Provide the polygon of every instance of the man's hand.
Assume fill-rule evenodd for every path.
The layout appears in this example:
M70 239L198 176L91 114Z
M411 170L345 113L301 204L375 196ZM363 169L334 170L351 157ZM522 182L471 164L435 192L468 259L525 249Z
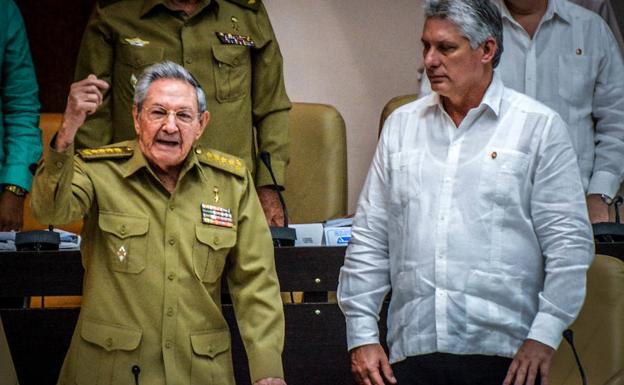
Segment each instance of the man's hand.
M596 223L605 222L609 222L609 206L604 202L599 194L592 194L588 195L586 199L589 213L589 217L592 224Z
M24 197L20 197L8 191L2 191L0 194L0 231L12 231L10 230L20 231L23 224L23 215Z
M264 212L266 218L269 226L284 226L284 214L280 203L279 198L278 192L271 187L267 186L261 186L257 188L258 196Z
M283 379L279 378L265 378L255 382L254 385L286 385L286 383Z
M380 344L371 344L358 347L351 350L351 371L356 381L360 385L384 385L382 374L389 383L393 384L397 383L387 357L383 349Z
M519 349L514 358L510 366L505 379L502 385L534 385L538 371L541 377L541 385L548 385L548 376L552 357L555 350L549 346L535 340L527 339Z
M108 89L109 85L105 81L98 79L95 75L91 74L87 78L72 84L68 95L66 108L63 117L63 121L57 135L55 147L57 151L62 152L73 143L77 131L84 122L87 116L93 114L102 103L103 99L102 91Z

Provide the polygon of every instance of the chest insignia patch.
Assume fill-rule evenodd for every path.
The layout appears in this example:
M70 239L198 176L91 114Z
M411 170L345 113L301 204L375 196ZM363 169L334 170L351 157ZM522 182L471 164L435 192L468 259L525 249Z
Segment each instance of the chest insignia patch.
M202 223L206 224L210 224L218 226L232 228L233 226L231 210L224 208L204 203L201 204Z
M248 47L254 47L255 43L250 36L244 36L235 34L220 32L216 32L217 37L218 37L222 44L229 45L236 45Z
M136 47L142 47L149 44L150 42L142 39L138 37L133 37L135 38L125 38L124 40L129 44Z

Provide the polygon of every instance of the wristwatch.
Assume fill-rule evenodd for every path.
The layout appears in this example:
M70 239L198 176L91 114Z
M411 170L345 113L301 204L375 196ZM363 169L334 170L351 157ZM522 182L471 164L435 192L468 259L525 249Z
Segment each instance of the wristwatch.
M14 194L19 197L24 197L27 193L28 192L24 189L18 186L9 184L4 186L4 191L8 191Z
M600 196L602 200L606 205L610 206L613 202L613 198L605 194L600 194Z

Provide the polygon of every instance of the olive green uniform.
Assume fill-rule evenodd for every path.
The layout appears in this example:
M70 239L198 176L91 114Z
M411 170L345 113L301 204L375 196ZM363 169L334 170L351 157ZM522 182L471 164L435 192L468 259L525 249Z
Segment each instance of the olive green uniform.
M204 146L216 149L242 158L254 176L257 186L272 184L270 176L257 156L260 151L269 151L279 186L284 184L284 173L288 157L288 111L291 106L284 87L282 57L266 11L260 0L201 0L198 10L188 18L183 12L169 10L166 0L100 0L86 28L79 54L75 76L77 81L93 74L112 85L104 94L103 103L95 114L90 116L75 138L77 147L96 147L135 138L131 112L134 85L142 72L149 65L169 59L182 65L194 75L205 90L211 121L199 142ZM220 32L233 35L224 44L216 34Z
M82 308L58 384L135 384L131 367L140 366L139 384L147 385L206 384L234 385L229 330L220 308L221 276L227 277L239 327L247 351L252 382L267 377L283 377L281 358L284 335L283 311L275 269L272 244L268 228L249 173L240 159L197 147L188 155L174 192L170 195L147 164L135 141L128 141L106 149L87 150L73 158L73 147L61 153L52 150L38 171L33 186L32 207L35 217L42 223L61 224L85 217L81 251L85 270ZM202 204L231 210L231 227L206 223L210 218L202 214Z

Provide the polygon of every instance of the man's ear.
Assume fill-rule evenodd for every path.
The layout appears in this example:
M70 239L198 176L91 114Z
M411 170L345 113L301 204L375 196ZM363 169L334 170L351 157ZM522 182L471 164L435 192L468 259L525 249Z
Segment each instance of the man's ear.
M139 118L139 113L138 109L137 104L133 104L132 111L132 113L134 125L136 135L139 136L140 129Z
M498 51L498 47L496 42L494 38L490 37L488 37L482 44L483 55L481 61L484 65L485 64L489 62L492 62L497 51Z
M198 131L196 134L195 140L199 139L203 133L210 119L210 113L209 111L205 111L200 115L199 122L200 126Z

